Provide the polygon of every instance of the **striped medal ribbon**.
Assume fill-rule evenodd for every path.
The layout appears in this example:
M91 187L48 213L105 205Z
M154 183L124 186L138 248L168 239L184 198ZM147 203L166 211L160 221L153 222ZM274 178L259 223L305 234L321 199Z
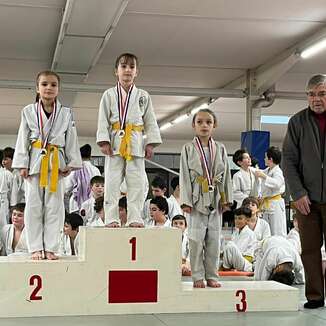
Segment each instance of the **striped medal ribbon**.
M120 83L118 81L117 85L118 103L119 120L120 126L119 134L118 132L119 137L123 138L125 134L125 128L126 120L130 98L134 85L131 85L127 94L125 101L123 101L122 91L122 87Z
M210 137L208 141L208 145L209 153L211 161L211 169L209 169L209 167L207 159L201 142L199 138L195 136L195 141L199 152L202 165L207 179L208 185L208 191L213 193L215 188L212 181L213 177L212 169L213 165L214 158L213 147L213 141L211 137Z

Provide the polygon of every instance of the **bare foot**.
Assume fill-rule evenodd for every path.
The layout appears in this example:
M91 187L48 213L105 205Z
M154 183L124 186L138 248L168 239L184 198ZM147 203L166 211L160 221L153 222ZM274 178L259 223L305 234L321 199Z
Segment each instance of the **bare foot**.
M221 287L221 284L217 282L218 281L212 279L208 279L207 282L207 286L210 287L217 288Z
M36 251L32 253L31 258L33 260L41 260L43 259L42 252L43 251Z
M57 260L60 258L53 253L54 252L49 252L45 251L45 258L49 260Z
M111 228L119 228L120 226L118 222L112 222L108 224L107 223L106 227Z
M203 280L198 280L193 282L193 287L196 288L205 288L205 284Z
M132 222L134 223L130 223L129 226L129 227L134 228L144 228L144 224L136 222Z

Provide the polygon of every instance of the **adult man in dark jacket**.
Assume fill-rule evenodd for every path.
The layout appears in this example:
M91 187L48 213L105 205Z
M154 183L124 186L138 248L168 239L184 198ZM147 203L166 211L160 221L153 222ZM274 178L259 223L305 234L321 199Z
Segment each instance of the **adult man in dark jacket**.
M308 301L304 305L305 308L316 308L324 306L325 291L324 286L324 280L322 268L321 249L326 233L326 156L325 152L326 110L326 75L315 75L308 81L306 89L309 107L297 113L290 119L286 136L283 145L283 171L298 213L298 219L299 229L302 247L302 259L305 271L306 285L306 297Z

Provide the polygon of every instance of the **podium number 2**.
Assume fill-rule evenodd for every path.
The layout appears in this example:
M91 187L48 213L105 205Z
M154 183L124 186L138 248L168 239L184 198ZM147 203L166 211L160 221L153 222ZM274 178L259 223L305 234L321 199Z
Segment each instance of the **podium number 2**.
M246 294L245 290L237 290L236 293L236 297L240 297L240 305L238 302L236 305L236 310L239 312L244 312L248 309L247 308Z
M136 260L136 237L132 237L129 241L129 242L131 245L131 260L134 261Z
M42 300L42 296L40 295L38 295L38 293L42 288L42 280L41 276L37 275L32 275L34 276L31 276L29 281L29 285L34 286L36 287L34 289L30 296L30 300L33 301L38 300Z

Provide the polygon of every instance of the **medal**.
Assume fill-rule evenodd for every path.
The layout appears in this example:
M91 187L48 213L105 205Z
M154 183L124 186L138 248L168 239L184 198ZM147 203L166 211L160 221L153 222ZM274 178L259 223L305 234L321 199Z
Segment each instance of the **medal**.
M42 156L46 156L47 154L47 150L44 148L41 149L41 154Z
M119 130L118 135L120 138L123 138L125 134L125 131L123 130Z
M215 189L213 185L209 185L208 188L208 192L212 193L213 191L214 193L214 189Z

